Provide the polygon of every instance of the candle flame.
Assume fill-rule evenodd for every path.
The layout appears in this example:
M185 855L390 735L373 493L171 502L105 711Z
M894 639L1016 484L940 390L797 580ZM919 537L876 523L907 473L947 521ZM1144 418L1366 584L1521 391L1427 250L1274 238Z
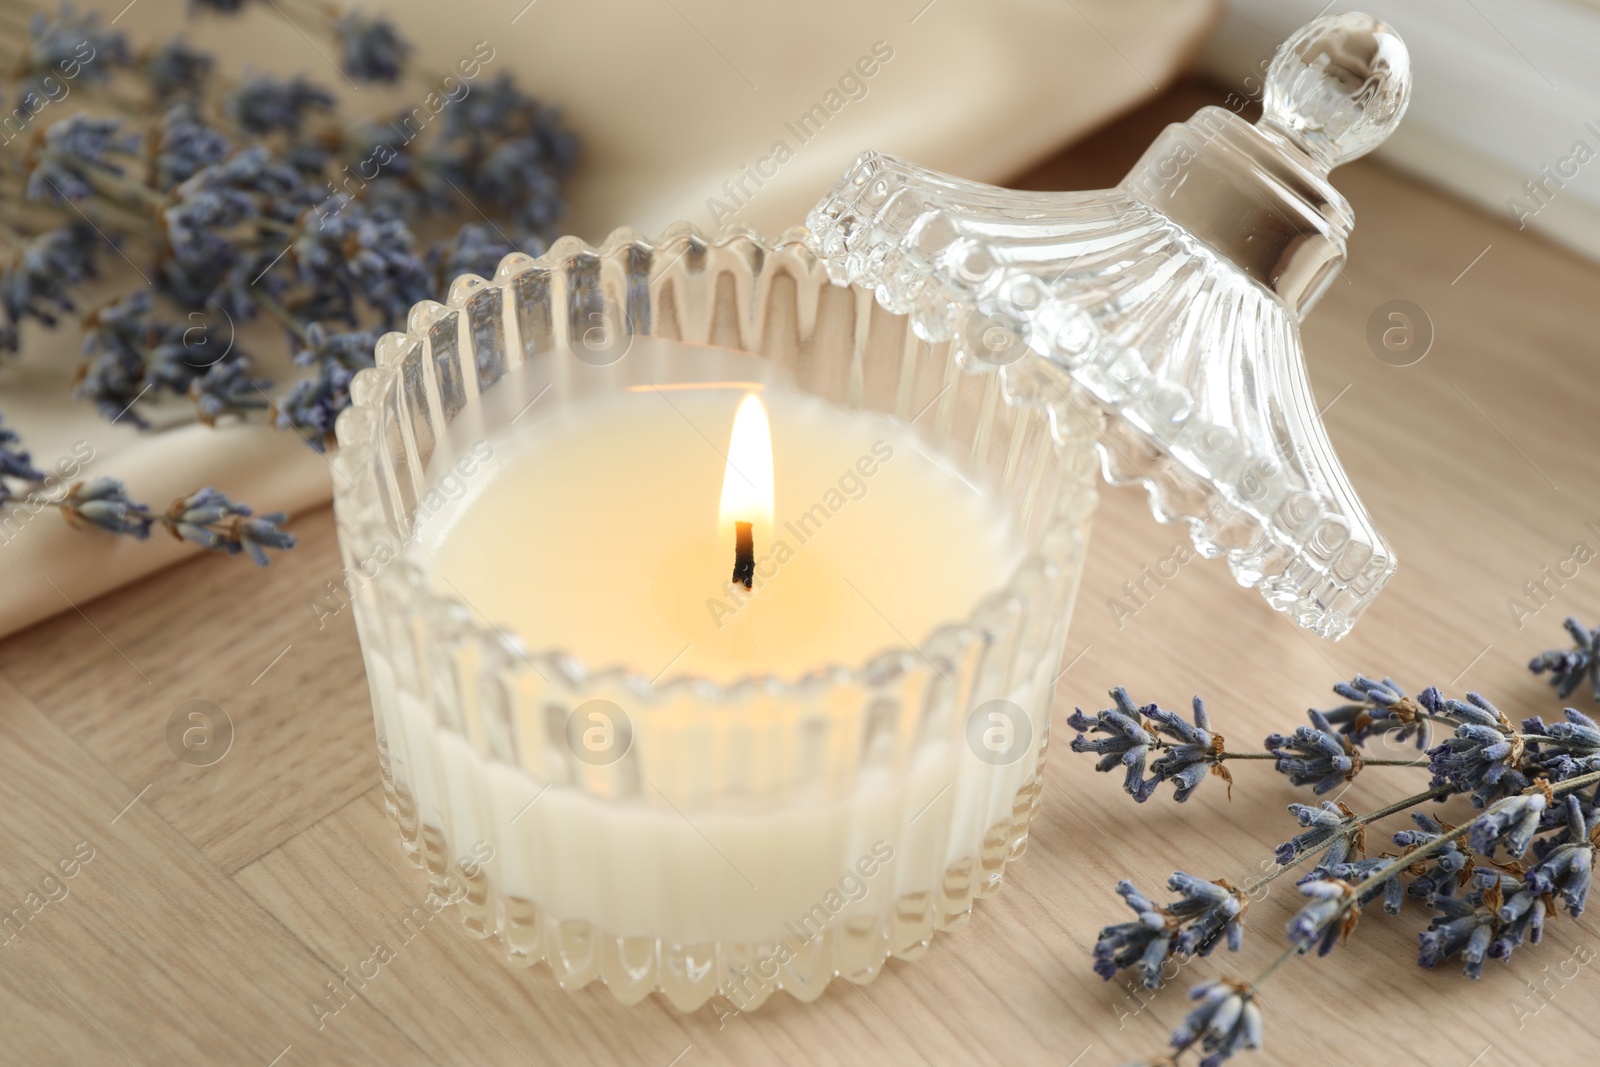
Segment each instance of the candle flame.
M736 523L747 522L753 525L758 555L767 550L773 525L775 488L770 426L765 406L753 391L743 397L736 412L731 433L718 517L720 535L730 537Z

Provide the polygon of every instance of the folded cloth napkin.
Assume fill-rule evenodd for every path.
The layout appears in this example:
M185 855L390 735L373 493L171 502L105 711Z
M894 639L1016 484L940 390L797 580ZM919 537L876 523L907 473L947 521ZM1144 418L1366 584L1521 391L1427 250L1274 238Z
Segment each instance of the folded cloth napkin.
M350 113L376 115L434 106L504 71L563 111L582 142L583 164L571 184L569 230L594 241L623 224L650 234L681 218L711 232L734 220L773 234L798 223L859 150L872 147L979 180L1000 181L1157 91L1181 69L1215 16L1215 0L818 0L805 4L750 4L744 0L497 0L462 7L413 0L385 8L414 46L413 75L393 91L353 90L343 82L301 5L255 5L236 18L182 22L180 5L100 5L138 45L184 28L192 42L252 68L303 72L341 90ZM133 496L157 507L206 484L264 511L301 511L325 503L331 494L327 461L290 434L257 424L139 431L124 422L110 425L67 397L79 340L70 326L54 333L27 331L22 359L0 369L0 411L23 436L38 466L69 481L103 474L124 478ZM56 511L23 503L0 514L0 634L12 632L199 551L158 531L147 543L66 528ZM269 337L251 349L264 354L282 344Z

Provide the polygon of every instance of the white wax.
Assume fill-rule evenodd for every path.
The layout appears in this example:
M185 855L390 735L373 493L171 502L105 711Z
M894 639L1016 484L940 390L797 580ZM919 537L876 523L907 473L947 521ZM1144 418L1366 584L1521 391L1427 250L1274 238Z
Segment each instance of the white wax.
M687 674L725 683L752 674L792 680L832 665L858 669L882 650L920 645L937 628L964 620L983 597L1005 587L1027 554L1003 504L898 422L774 388L759 389L771 423L775 500L774 520L759 531L754 596L731 589L732 538L718 518L731 425L747 387L642 388L539 408L540 379L497 386L511 399L497 410L463 412L433 471L436 483L469 448L475 461L436 496L410 550L440 587L537 652L562 649L596 671L620 665L661 681ZM804 915L885 916L895 898L935 891L949 865L977 856L986 831L1012 821L1018 791L1032 775L1047 726L1051 663L1043 661L1004 692L1030 719L1031 741L1015 760L997 765L974 754L955 732L925 738L898 767L866 766L843 794L751 810L724 800L696 806L685 799L702 759L686 754L693 767L662 767L647 737L635 743L648 779L639 802L618 803L486 757L408 694L380 710L394 760L424 823L440 829L456 853L488 841L496 854L486 870L500 892L536 902L552 920L588 922L608 934L688 943L760 944L791 936ZM715 359L670 342L640 341L628 360ZM839 699L860 704L865 691L845 685ZM492 432L522 410L508 432Z
M626 666L652 679L689 674L725 683L752 673L792 680L829 665L859 667L881 650L920 643L939 626L963 620L983 596L1003 587L1025 555L1002 506L903 426L883 416L839 409L797 392L761 390L772 428L776 504L771 530L757 528L755 589L732 586L733 531L719 528L718 511L733 415L746 390L739 388L646 388L579 403L547 418L519 420L512 435L493 441L493 459L469 481L467 493L423 524L415 547L445 593L453 592L532 650L564 649L592 668Z
M549 787L522 769L483 757L465 737L436 725L428 711L406 696L385 719L392 753L405 755L404 775L421 821L444 832L453 857L471 855L480 842L492 845L494 855L486 870L502 894L535 902L554 920L586 922L614 937L656 937L676 944L763 944L794 935L795 926L859 867L862 857L892 853L864 890L847 884L847 904L833 909L837 922L861 916L885 916L896 898L935 891L949 865L978 857L986 832L1015 818L1017 794L1034 772L1049 706L1050 668L1048 664L1005 695L1027 711L1033 739L1013 762L996 765L980 759L965 744L922 746L903 770L865 770L848 795L752 812L733 804L683 810L681 793L660 805L652 782L645 802L618 804L569 788Z

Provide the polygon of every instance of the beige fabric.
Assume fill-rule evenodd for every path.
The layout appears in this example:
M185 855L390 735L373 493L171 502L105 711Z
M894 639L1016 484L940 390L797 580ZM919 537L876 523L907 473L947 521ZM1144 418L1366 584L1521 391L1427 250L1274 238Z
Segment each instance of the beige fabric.
M477 60L477 82L507 70L535 92L562 105L584 144L584 166L573 183L570 230L592 240L623 224L651 234L680 218L709 230L733 218L772 234L797 223L858 151L871 146L971 178L999 181L1159 89L1180 68L1214 17L1214 0L817 0L802 4L752 4L745 0L548 0L439 4L413 1L385 6L418 48L415 76L392 90L342 88L351 111L375 114L427 105L432 89L458 95L463 61ZM144 434L106 422L67 398L67 381L78 363L76 336L28 332L23 362L0 369L0 407L44 469L92 453L82 474L122 476L136 496L158 506L201 485L213 485L261 509L300 511L328 500L331 490L328 463L290 435L258 426L184 427ZM0 635L82 602L191 553L161 533L146 543L68 530L57 513L23 508L0 533ZM239 19L183 24L180 4L143 4L130 7L118 23L140 41L186 26L189 39L245 66L310 74L334 85L343 81L328 65L333 52L300 4L259 5ZM282 339L267 330L250 349L281 362ZM125 6L119 0L103 6L109 19Z

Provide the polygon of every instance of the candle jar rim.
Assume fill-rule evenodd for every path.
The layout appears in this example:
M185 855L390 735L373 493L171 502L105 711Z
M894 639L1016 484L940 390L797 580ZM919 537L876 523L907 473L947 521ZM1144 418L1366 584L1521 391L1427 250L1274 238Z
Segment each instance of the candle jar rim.
M874 303L870 290L828 281L826 267L806 245L807 230L793 226L770 243L748 225L730 224L711 237L687 222L671 225L654 243L632 228L617 228L597 247L571 235L560 237L539 257L514 252L502 259L492 279L463 274L451 285L446 302L424 301L412 308L405 332L388 332L377 341L375 366L360 371L350 385L351 405L337 418L334 496L346 569L365 576L374 548L402 533L400 550L379 561L371 582L403 593L392 606L430 621L433 630L472 641L509 668L522 664L571 686L614 686L647 707L684 694L703 704L736 707L755 693L799 695L857 681L878 685L966 643L1048 573L1067 565L1077 546L1046 538L1030 544L1027 557L965 614L940 624L923 639L880 649L852 663L826 664L797 677L751 672L725 682L686 672L655 680L634 663L588 663L557 645L535 648L481 616L463 598L439 589L404 546L414 531L408 517L388 511L374 489L398 489L396 473L377 470L382 435L406 431L383 424L384 406L409 387L444 403L436 364L502 310L491 307L498 298L512 303L519 280L538 274L599 274L594 268L673 250L669 258L692 268L713 249L733 250L760 272L777 256L825 286L853 291L862 314ZM935 341L929 346L958 367L961 377L994 376L1007 407L1046 408L1056 449L1079 447L1099 437L1104 417L1066 378L1037 356L1009 368L964 359ZM1084 525L1096 502L1091 492L1076 501L1076 512L1051 517L1061 531ZM422 364L432 377L420 385L405 380L407 358ZM471 395L499 380L498 375L481 387L474 381L462 383ZM421 487L427 471L409 471ZM442 444L443 431L434 426L435 444Z

